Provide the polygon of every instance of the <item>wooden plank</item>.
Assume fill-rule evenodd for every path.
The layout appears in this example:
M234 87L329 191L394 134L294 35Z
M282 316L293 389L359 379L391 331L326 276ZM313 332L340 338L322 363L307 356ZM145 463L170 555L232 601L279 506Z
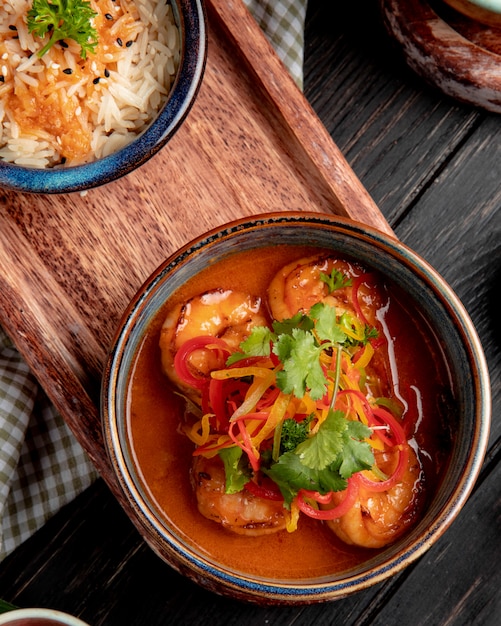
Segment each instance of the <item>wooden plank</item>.
M501 544L499 540L499 518L501 514L501 500L499 496L499 482L501 478L501 464L492 464L492 471L485 473L484 480L479 483L477 491L470 499L453 525L454 532L449 531L424 555L423 559L407 570L400 583L398 594L379 599L378 603L358 623L369 623L373 626L398 626L402 624L412 624L416 626L425 626L429 624L474 624L486 626L495 626L499 625L501 570L498 565L501 558Z
M433 185L428 187L413 210L414 216L403 220L396 230L400 238L430 262L444 277L459 296L477 328L490 369L493 401L493 416L498 415L501 408L501 378L494 373L501 367L501 356L499 350L499 327L492 321L497 319L499 308L499 293L501 276L501 192L498 186L501 175L501 147L498 141L491 140L498 134L499 121L493 116L487 118L475 134L464 143L460 152L453 158ZM491 446L501 435L501 423L493 418L490 439Z
M309 43L305 51L305 94L336 143L391 225L395 224L423 190L488 114L444 97L441 92L427 85L404 64L402 52L384 31L376 3L365 0L360 3L344 3L340 6L316 0L310 0L306 35Z

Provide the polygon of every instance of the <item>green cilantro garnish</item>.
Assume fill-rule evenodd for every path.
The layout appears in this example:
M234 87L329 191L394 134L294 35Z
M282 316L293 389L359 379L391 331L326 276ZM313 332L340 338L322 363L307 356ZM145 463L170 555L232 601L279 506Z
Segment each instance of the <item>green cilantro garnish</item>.
M226 482L225 487L225 492L229 494L240 492L244 487L246 483L250 480L250 476L248 474L248 468L242 457L242 449L236 446L234 447L226 448L219 451L219 455L223 462L225 470L225 478Z
M310 311L309 315L299 313L287 320L273 323L273 330L260 326L253 329L247 339L240 344L241 352L233 354L227 361L228 365L250 356L270 356L271 352L279 358L283 367L277 374L277 386L285 393L294 393L299 399L308 391L313 399L319 399L326 393L327 377L320 363L320 357L323 351L346 342L347 337L336 318L336 313L334 308L324 303L317 303Z
M309 395L312 400L321 400L327 392L329 380L335 384L329 405L334 406L339 380L339 372L329 372L321 360L322 354L338 352L337 367L339 371L342 350L353 351L377 335L377 330L366 326L362 335L360 323L347 312L337 316L336 308L321 302L314 305L307 314L299 313L289 319L273 322L272 328L260 326L253 329L247 339L240 344L240 351L228 359L228 365L246 357L276 357L279 362L276 372L276 385L285 394L292 394L299 398ZM357 472L371 468L375 464L371 447L367 441L373 432L361 422L349 419L340 411L330 410L314 434L310 431L314 416L301 420L285 419L275 431L272 455L266 455L266 462L262 469L279 487L288 507L301 489L313 490L323 494L346 489L347 479ZM226 487L233 492L249 480L240 463L241 449L237 448L236 457L221 453L229 479ZM347 286L348 279L334 269L329 278L329 285ZM360 340L352 339L356 325Z
M366 324L365 329L364 338L362 342L364 345L368 343L371 339L377 339L379 335L378 330L374 327L367 325Z
M357 471L370 468L374 462L374 458L370 450L363 440L371 435L371 430L360 422L346 419L343 413L339 411L330 411L326 420L321 424L317 434L301 443L294 452L300 457L302 463L311 469L322 470L334 464L338 469L341 478L347 478Z
M317 343L313 334L300 329L294 329L291 335L280 335L272 350L279 358L283 365L283 369L277 372L276 376L277 386L285 393L292 393L299 398L303 397L308 389L312 399L321 399L326 391L327 380L320 363L320 356L324 348Z
M326 284L330 293L342 288L347 287L352 285L352 279L348 277L338 270L333 268L330 275L325 273L321 272L319 276L320 280Z
M374 463L374 457L369 445L363 440L371 434L371 429L360 422L347 420L340 411L331 411L316 434L298 445L295 450L282 454L274 465L264 471L279 487L286 504L290 505L300 489L306 489L326 493L330 491L341 491L347 488L347 479L355 473L365 469L370 469Z
M255 356L268 357L271 352L271 343L276 337L272 330L265 326L258 326L253 328L249 337L240 344L241 352L234 352L227 360L227 366L231 365L245 358Z
M98 34L91 21L97 14L91 7L90 2L83 0L33 0L32 6L27 15L27 24L30 33L42 38L50 33L50 38L47 44L37 53L40 58L58 41L71 38L81 46L81 57L86 60L87 52L95 53L95 48L98 42Z
M279 487L286 503L289 505L300 489L314 490L322 493L344 490L347 485L347 478L359 471L371 468L374 463L374 457L370 447L364 440L371 435L371 430L360 422L347 420L341 411L331 411L315 435L308 437L293 450L282 454L276 463L265 471Z

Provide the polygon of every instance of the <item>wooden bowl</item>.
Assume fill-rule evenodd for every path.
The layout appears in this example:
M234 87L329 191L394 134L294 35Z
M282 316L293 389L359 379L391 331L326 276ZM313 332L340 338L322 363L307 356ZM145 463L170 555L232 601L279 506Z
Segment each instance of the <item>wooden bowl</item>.
M112 346L105 370L102 389L102 417L106 444L111 462L122 489L134 509L135 520L146 540L158 555L177 570L204 587L217 593L258 603L301 604L337 599L366 588L395 574L417 559L441 537L461 510L477 478L486 448L490 421L490 391L487 367L475 328L458 298L440 276L426 262L397 240L366 226L341 218L313 213L278 213L245 218L220 227L194 240L164 262L145 283L126 310ZM293 246L314 246L348 256L377 271L407 294L436 336L448 365L456 410L448 417L450 430L454 433L450 460L439 485L420 521L404 536L385 548L371 553L363 563L337 574L296 580L264 579L246 572L244 557L240 569L224 567L198 545L196 536L183 537L183 533L170 524L168 511L162 513L143 479L132 447L127 408L131 372L138 352L155 315L176 290L208 265L241 251L256 251L256 263L261 249L272 243Z
M486 25L497 27L501 27L501 0L444 0L444 2L465 16Z

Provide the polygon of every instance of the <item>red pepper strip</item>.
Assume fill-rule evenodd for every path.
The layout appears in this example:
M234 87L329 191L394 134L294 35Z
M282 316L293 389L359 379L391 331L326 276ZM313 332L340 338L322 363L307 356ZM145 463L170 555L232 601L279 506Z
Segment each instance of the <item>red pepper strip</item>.
M279 396L281 392L279 388L270 388L257 403L256 408L260 410L271 407Z
M386 343L386 339L383 335L374 339L371 339L370 342L374 350L376 351L382 346Z
M210 407L206 412L214 413L215 417L215 424L212 425L218 432L227 432L229 425L229 419L235 408L228 412L228 404L231 408L234 399L243 401L247 389L249 385L237 379L220 380L216 379L211 379L209 385L209 399Z
M217 444L212 441L200 446L193 451L193 456L205 455L209 453L216 452L225 448L232 447L234 444L231 439L226 439L223 443Z
M260 458L255 456L250 436L245 425L244 420L259 420L264 423L268 419L269 413L252 413L241 417L230 423L228 433L233 442L241 448L247 455L252 468L255 472L259 471ZM241 441L234 432L235 426L238 426L242 439Z
M391 433L393 433L394 441L390 441L385 436L385 442L389 445L398 445L407 444L405 433L402 427L390 412L380 407L374 407L372 410L372 415L379 420L387 425L390 429ZM375 424L369 424L370 426Z
M344 492L346 495L343 501L337 506L331 509L317 509L310 505L304 501L304 495L306 494L313 493L306 490L300 490L296 499L299 509L308 516L316 519L327 520L332 520L343 516L353 507L358 497L359 488L358 477L354 474L348 481L348 487Z
M371 421L375 422L373 415L373 410L370 405L365 395L360 391L353 389L346 389L338 391L338 397L342 397L343 395L350 394L355 395L361 402L365 411L366 416L368 420L369 426L371 425Z
M208 384L210 379L207 377L197 377L189 370L187 362L189 355L193 352L200 349L219 350L229 354L231 353L226 343L221 339L210 336L199 336L186 341L177 352L174 359L174 366L176 373L182 382L198 389L202 389Z
M321 504L327 504L331 502L333 492L329 492L326 494L321 494L317 491L314 491L303 489L301 491L302 496L307 498L312 499Z
M250 492L254 496L270 500L277 501L283 501L284 498L276 485L273 481L269 480L264 483L258 484L252 480L245 484L245 489Z
M399 459L396 468L391 477L384 481L373 481L371 480L361 473L358 474L360 485L372 492L381 492L386 491L395 486L401 479L407 467L409 455L408 445L398 446Z
M367 281L367 279L373 277L373 274L369 273L364 273L355 279L353 283L352 294L352 303L356 313L360 320L365 324L371 326L362 311L360 305L358 292L361 284Z
M369 479L361 473L359 475L360 483L368 489L374 492L380 492L388 490L400 481L407 467L409 455L408 444L406 440L405 433L402 427L391 413L380 407L376 407L372 409L374 421L373 426L377 420L386 424L390 429L394 439L393 441L379 431L376 431L384 442L391 447L397 446L399 455L399 459L395 470L391 477L384 481L373 481Z

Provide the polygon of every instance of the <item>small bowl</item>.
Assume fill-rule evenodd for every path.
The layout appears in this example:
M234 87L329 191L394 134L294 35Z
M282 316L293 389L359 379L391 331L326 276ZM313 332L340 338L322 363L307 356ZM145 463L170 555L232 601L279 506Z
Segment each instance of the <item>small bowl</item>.
M451 7L465 16L476 21L488 26L492 26L497 28L501 27L501 0L443 0Z
M0 160L0 187L16 191L47 194L79 192L111 182L131 172L145 163L167 144L182 124L196 98L204 73L207 50L207 40L205 14L203 0L171 0L173 15L180 32L181 46L180 63L166 103L148 127L130 143L121 149L107 156L89 163L75 166L47 168L43 169L27 167Z
M0 626L88 626L88 624L75 617L57 610L42 608L27 608L25 609L15 609L0 615Z
M490 390L488 372L481 345L472 322L455 294L439 275L428 264L402 243L369 227L341 218L313 213L279 213L262 215L235 221L194 240L164 262L145 283L130 304L119 326L104 372L102 391L102 415L105 440L112 466L146 540L166 562L201 585L218 593L258 603L292 604L317 602L336 599L366 588L391 576L417 559L440 538L461 510L478 476L488 441L490 421ZM259 259L259 249L270 246L270 242L292 246L313 246L351 257L376 270L406 293L434 330L449 369L456 403L450 426L453 433L449 463L423 517L405 536L388 546L369 555L363 563L339 573L301 580L280 580L249 575L223 566L196 547L197 537L188 543L159 511L148 487L143 481L132 450L127 411L129 380L136 355L158 311L177 289L207 266L241 251L255 250Z

